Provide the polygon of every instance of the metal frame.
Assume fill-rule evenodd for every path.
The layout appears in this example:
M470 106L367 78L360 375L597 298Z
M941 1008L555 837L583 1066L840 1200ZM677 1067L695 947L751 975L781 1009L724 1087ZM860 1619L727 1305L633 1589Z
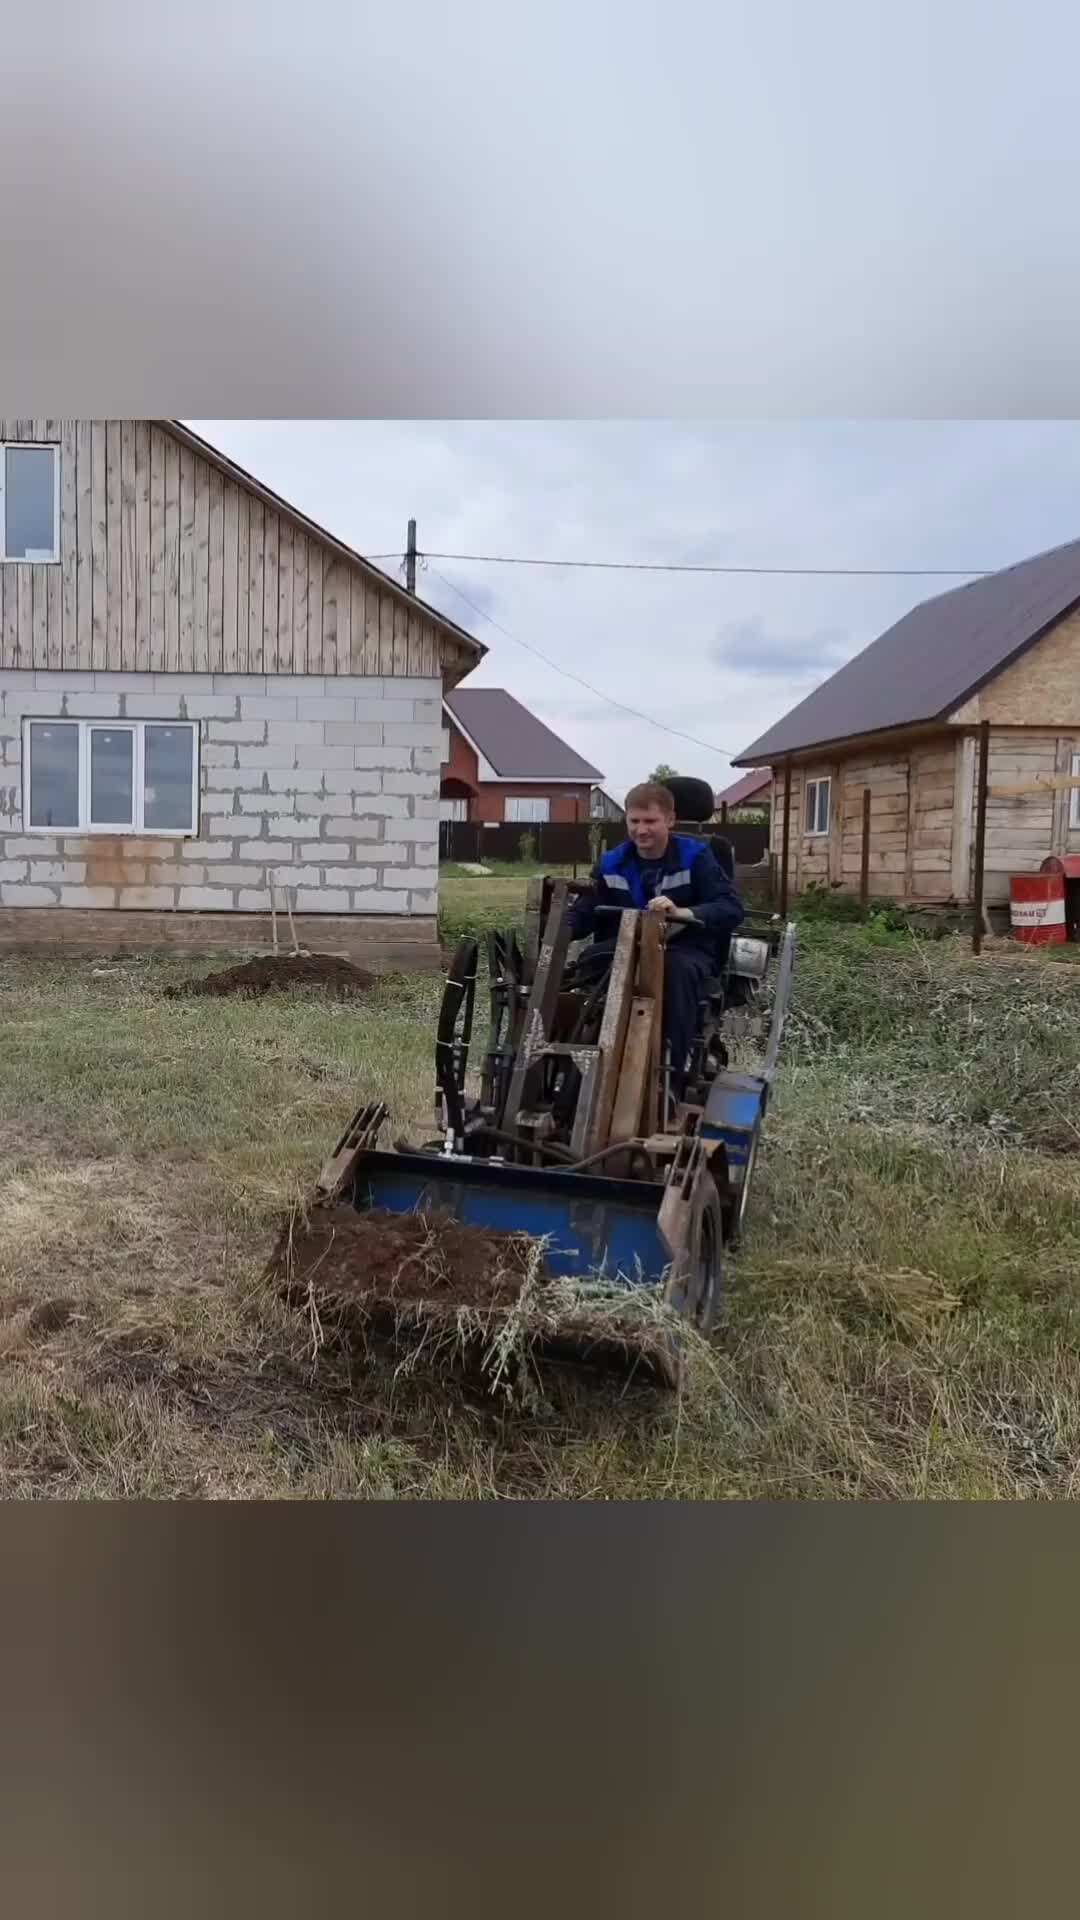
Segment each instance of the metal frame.
M427 1147L378 1147L383 1107L363 1108L341 1139L322 1174L317 1196L343 1198L362 1210L441 1211L462 1222L543 1239L545 1267L555 1276L601 1272L628 1285L658 1286L681 1317L708 1335L717 1317L726 1251L739 1237L786 1014L794 964L795 928L772 917L761 927L751 915L745 930L766 942L776 973L763 1071L748 1075L720 1069L698 1102L655 1113L664 1068L653 1031L662 1014L664 945L654 943L655 918L630 910L621 917L616 947L619 962L598 985L568 970L573 882L548 879L530 887L524 947L510 934L489 937L492 1023L484 1058L480 1102L458 1108L453 1129ZM455 969L449 982L439 1044L449 1063L447 1036L457 1025L462 983ZM458 955L470 970L476 942L464 941ZM454 1087L464 1086L464 1062L454 1055Z

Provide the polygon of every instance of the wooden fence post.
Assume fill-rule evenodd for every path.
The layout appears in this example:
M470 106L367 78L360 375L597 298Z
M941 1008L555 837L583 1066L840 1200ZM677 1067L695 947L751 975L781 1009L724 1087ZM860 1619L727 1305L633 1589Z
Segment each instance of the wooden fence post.
M871 788L865 787L863 791L862 804L862 828L860 886L860 903L865 911L869 901L869 875L871 824Z
M786 916L788 908L789 865L792 766L790 756L785 762L784 785L784 812L782 840L779 913L782 918Z
M979 751L976 822L972 952L976 957L981 953L983 932L986 821L987 815L989 744L989 721L983 721L979 728Z

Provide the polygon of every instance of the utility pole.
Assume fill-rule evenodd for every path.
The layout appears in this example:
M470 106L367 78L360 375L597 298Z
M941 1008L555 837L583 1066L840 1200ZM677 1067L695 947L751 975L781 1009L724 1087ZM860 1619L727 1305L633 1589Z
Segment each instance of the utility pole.
M416 588L416 564L417 558L416 535L416 519L410 519L408 523L406 558L406 583L407 591L411 594L415 594Z

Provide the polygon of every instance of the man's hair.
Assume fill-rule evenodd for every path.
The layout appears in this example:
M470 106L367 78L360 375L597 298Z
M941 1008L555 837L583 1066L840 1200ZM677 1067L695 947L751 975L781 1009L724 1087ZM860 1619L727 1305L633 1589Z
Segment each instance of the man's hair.
M675 818L676 806L673 794L666 786L655 782L644 782L633 787L627 795L625 802L625 811L638 810L657 809L669 818Z

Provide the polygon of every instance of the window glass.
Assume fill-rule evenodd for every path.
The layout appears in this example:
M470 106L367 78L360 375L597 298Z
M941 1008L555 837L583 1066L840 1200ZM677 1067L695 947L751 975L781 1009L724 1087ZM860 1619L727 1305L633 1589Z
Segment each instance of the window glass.
M505 804L505 820L509 823L530 823L537 824L546 823L549 819L550 803L546 797L531 797L509 796Z
M193 787L193 735L190 726L146 726L144 738L144 824L147 829L182 829L191 826Z
M90 733L91 752L90 765L90 821L96 825L131 825L133 821L134 736L130 730L95 728Z
M5 556L10 559L52 559L56 551L54 465L56 454L53 447L9 447L5 448Z
M77 725L54 723L36 723L30 726L30 825L37 827L79 827L79 729Z

